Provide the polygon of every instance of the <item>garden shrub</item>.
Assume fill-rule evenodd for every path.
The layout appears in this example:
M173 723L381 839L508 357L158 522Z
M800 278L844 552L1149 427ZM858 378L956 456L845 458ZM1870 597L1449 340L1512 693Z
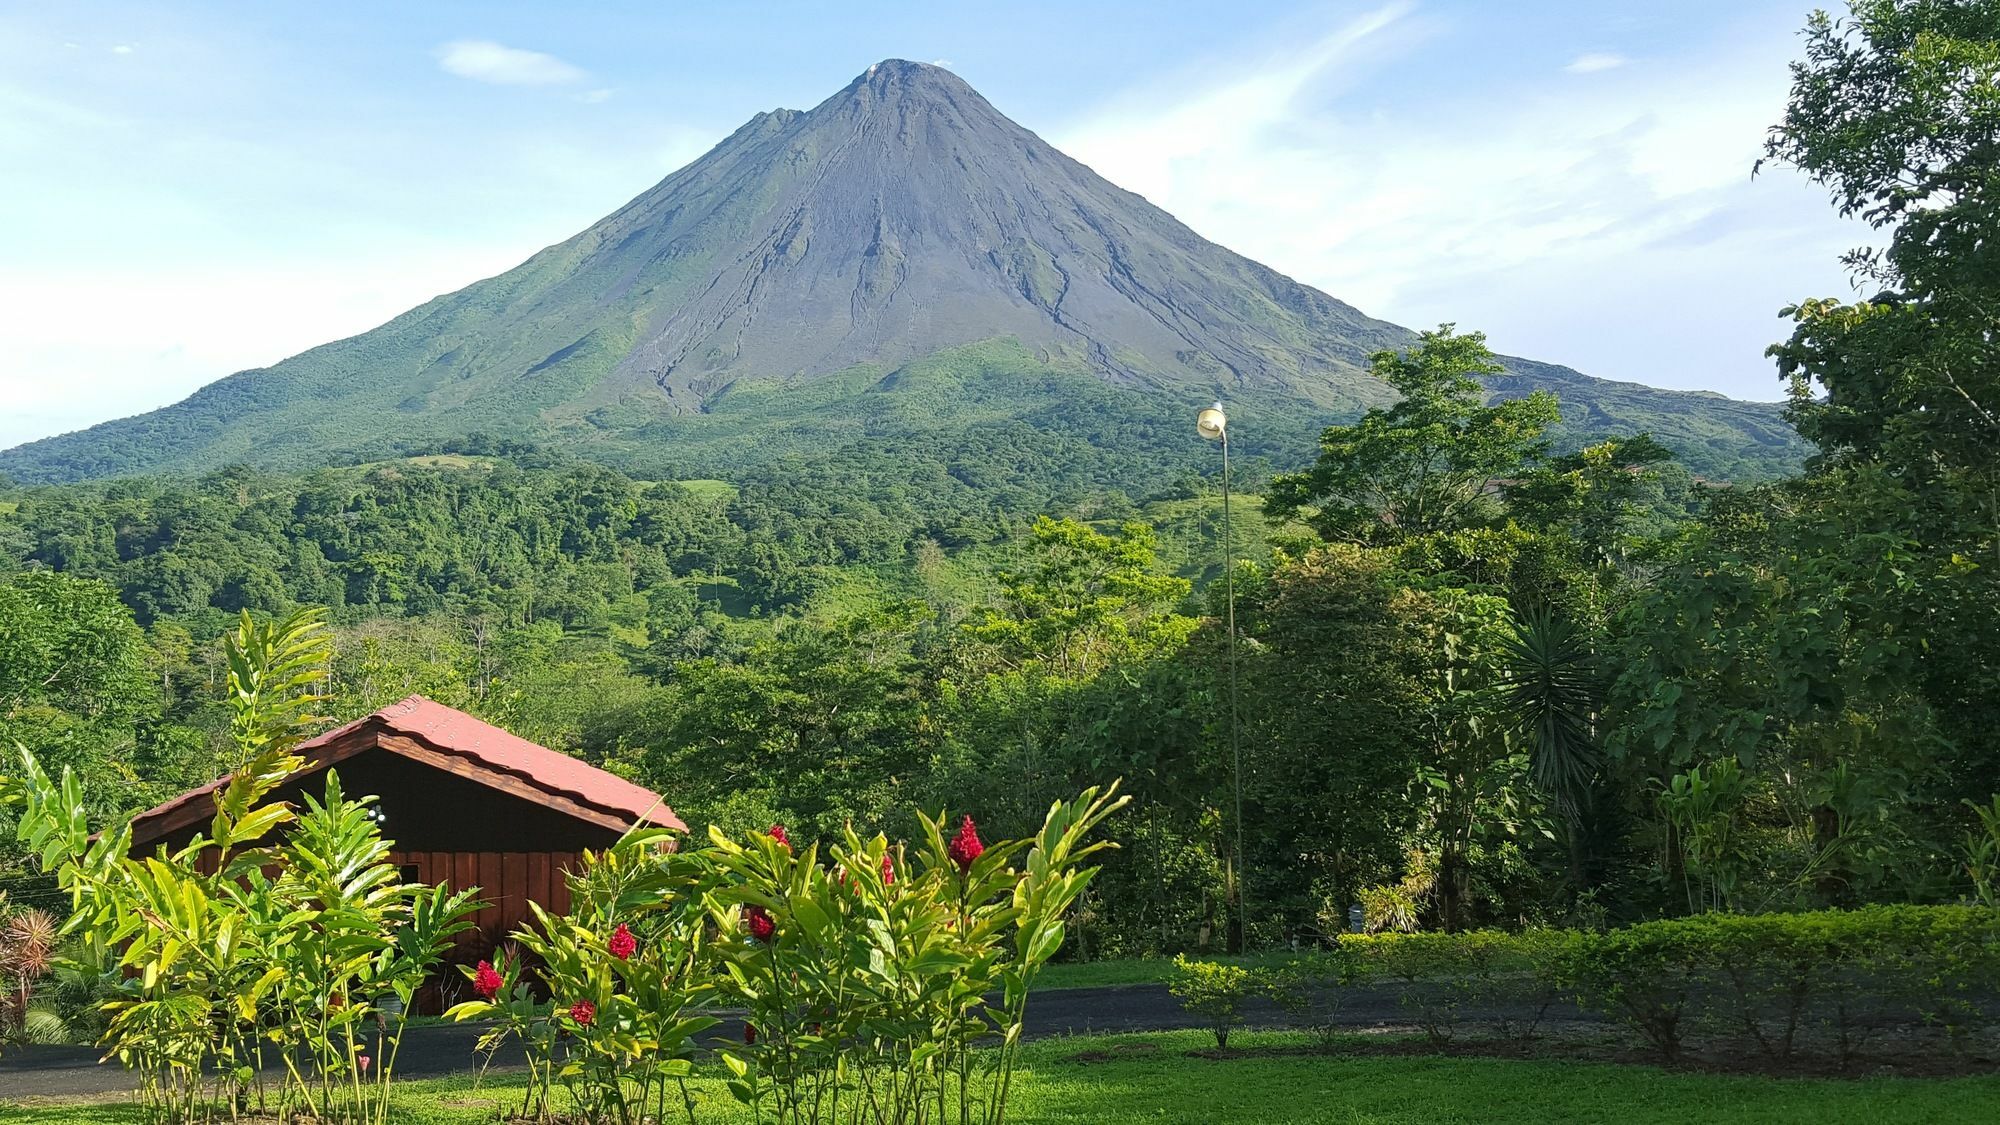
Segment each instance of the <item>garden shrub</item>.
M946 817L920 817L924 835L912 846L893 846L880 834L864 841L849 827L821 861L819 844L794 845L779 829L738 842L711 828L708 855L721 884L706 897L721 968L720 995L750 1012L745 1042L721 1055L735 1096L778 1121L897 1123L932 1119L995 1125L1004 1121L1032 983L1065 939L1067 915L1099 869L1084 862L1112 844L1090 838L1104 821L1128 802L1113 786L1053 804L1035 837L987 844L968 815L948 834Z
M692 1121L696 1112L685 1082L692 1070L697 1038L720 1022L699 1009L716 994L709 963L704 895L714 884L713 868L704 858L669 848L673 835L664 829L633 830L606 851L585 853L580 869L567 875L572 909L557 916L532 903L533 924L515 932L514 941L541 966L539 976L550 1001L545 1011L535 1004L533 991L516 961L468 969L469 985L482 998L454 1006L447 1014L454 1019L494 1019L499 1021L479 1046L488 1059L507 1038L521 1041L532 1071L524 1094L523 1115L546 1116L551 1085L562 1084L581 1118L589 1123L664 1121L670 1097ZM560 1061L553 1054L556 1039L567 1047Z
M522 1116L548 1119L552 1086L566 1088L576 1117L594 1125L663 1121L674 1094L687 1121L699 1116L684 1084L697 1037L718 1022L705 1011L726 1004L747 1013L742 1041L719 1051L732 1095L753 1107L759 1121L864 1123L945 1120L996 1125L1003 1121L1030 988L1041 968L1062 946L1066 915L1098 870L1083 862L1110 844L1089 839L1103 821L1127 802L1113 787L1054 804L1035 838L986 844L968 816L948 838L942 820L923 818L924 838L913 848L846 832L829 846L794 841L781 825L739 841L713 828L705 849L668 848L660 831L634 831L605 853L590 854L570 881L572 909L563 917L541 912L514 939L540 963L550 1007L537 1008L527 974L512 960L467 971L478 999L452 1008L454 1019L498 1019L480 1045L488 1057L502 1042L517 1038L529 1049L531 1073Z
M1679 1056L1684 1034L1683 1019L1701 974L1709 968L1689 936L1692 920L1679 919L1598 933L1568 944L1551 967L1556 980L1577 994L1579 1002L1625 1020L1669 1062Z
M1338 1016L1347 987L1354 982L1355 962L1345 949L1336 949L1303 954L1258 974L1262 992L1286 1014L1291 1025L1312 1034L1320 1051L1332 1051L1340 1031Z
M1227 1051L1230 1032L1244 1022L1243 1005L1266 988L1266 978L1261 972L1233 964L1192 960L1183 955L1177 955L1168 985L1169 990L1180 1002L1184 1010L1201 1018L1215 1037L1218 1049Z
M1458 933L1384 933L1342 936L1339 946L1351 961L1353 979L1360 981L1388 981L1399 985L1398 1001L1413 1013L1431 1043L1442 1045L1452 1039L1467 1007L1489 1007L1511 997L1523 979L1532 980L1535 966L1518 937L1494 930Z
M1842 1061L1852 1061L1876 1027L1898 1023L1936 1026L1961 1050L1986 1028L1986 1002L2000 989L2000 914L1982 907L1904 905L1792 914L1711 914L1645 923L1595 935L1578 935L1557 958L1556 974L1584 1004L1626 1020L1667 1060L1679 1057L1690 1029L1712 1029L1751 1043L1773 1059L1790 1058L1809 1035L1824 1031Z

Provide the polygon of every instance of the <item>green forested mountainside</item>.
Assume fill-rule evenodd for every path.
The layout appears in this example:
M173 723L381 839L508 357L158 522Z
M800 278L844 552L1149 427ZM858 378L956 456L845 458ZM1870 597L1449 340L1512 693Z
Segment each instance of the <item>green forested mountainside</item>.
M374 329L220 381L165 409L0 451L0 473L39 483L151 473L198 474L238 463L291 471L460 446L474 433L569 451L646 477L723 477L782 454L821 455L861 441L910 447L913 455L997 440L1040 458L1103 461L1093 474L1124 487L1199 456L1184 439L1185 414L1213 399L1227 400L1246 437L1288 468L1305 463L1313 433L1385 401L1389 391L1367 371L1374 350L1410 346L1415 336L1206 240L1141 198L1119 189L1006 118L943 68L893 61L878 65L813 111L767 113L599 223L501 275L439 297ZM1774 406L1597 380L1554 365L1511 359L1491 386L1503 396L1554 389L1568 407L1568 443L1650 430L1706 478L1763 480L1795 468L1803 450Z

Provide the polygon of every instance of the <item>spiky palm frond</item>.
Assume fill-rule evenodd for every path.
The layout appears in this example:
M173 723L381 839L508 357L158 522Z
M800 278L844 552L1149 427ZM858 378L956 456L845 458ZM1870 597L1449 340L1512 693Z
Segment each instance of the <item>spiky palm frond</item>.
M1532 781L1546 794L1564 803L1578 800L1596 774L1602 757L1593 728L1602 686L1590 652L1576 624L1544 604L1518 614L1511 634L1502 643L1504 665L1501 686L1508 713L1529 743Z
M5 916L0 922L0 973L29 980L37 979L51 971L60 937L60 925L52 915L39 909L22 909Z
M69 1023L61 1013L51 1007L37 1005L27 1009L21 1017L20 1038L21 1042L32 1045L60 1045L72 1042L74 1037Z

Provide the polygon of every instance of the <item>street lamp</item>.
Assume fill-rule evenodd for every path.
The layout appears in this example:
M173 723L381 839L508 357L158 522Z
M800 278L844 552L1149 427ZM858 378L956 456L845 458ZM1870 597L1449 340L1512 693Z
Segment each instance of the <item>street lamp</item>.
M1232 755L1232 773L1235 819L1234 861L1239 919L1238 952L1247 952L1249 937L1247 901L1247 872L1244 862L1244 824L1242 794L1242 758L1240 745L1237 640L1234 616L1234 566L1227 417L1221 402L1199 412L1196 422L1198 434L1205 439L1219 443L1221 448L1224 528L1224 551L1227 615L1226 619L1230 694L1229 726Z

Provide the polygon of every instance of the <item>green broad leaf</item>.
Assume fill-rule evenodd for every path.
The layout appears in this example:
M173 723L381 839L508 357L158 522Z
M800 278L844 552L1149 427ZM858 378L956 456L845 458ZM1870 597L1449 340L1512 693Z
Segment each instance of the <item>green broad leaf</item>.
M792 902L792 917L816 940L820 940L833 927L833 921L819 903L811 899L799 899Z
M1027 961L1038 964L1045 962L1059 950L1065 937L1065 924L1061 921L1055 921L1036 932L1028 948Z

